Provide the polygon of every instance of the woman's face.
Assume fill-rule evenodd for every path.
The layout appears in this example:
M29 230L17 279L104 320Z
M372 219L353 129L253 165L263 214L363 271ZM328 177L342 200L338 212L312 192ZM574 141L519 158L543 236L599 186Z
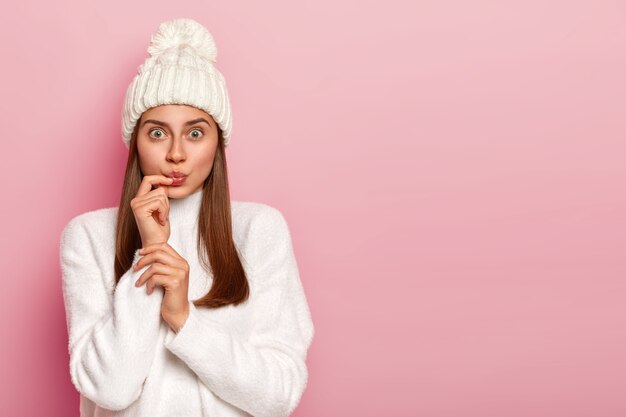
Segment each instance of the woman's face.
M204 111L192 106L175 104L157 106L149 109L144 112L138 122L140 124L137 139L137 145L140 167L143 175L158 175L171 176L173 172L179 172L186 175L185 179L181 184L176 186L172 185L166 186L169 198L182 198L202 188L203 182L211 172L218 142L218 134L217 125L212 117Z

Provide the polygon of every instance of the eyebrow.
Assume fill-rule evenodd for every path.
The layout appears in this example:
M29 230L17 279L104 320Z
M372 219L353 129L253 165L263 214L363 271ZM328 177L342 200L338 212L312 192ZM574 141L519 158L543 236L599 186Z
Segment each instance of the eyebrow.
M150 123L162 126L167 128L171 130L171 127L166 123L158 120L152 119L148 119L142 122L142 128L145 124ZM185 126L193 125L198 123L203 122L210 126L212 125L204 118L200 117L201 118L194 119L186 122L184 125Z

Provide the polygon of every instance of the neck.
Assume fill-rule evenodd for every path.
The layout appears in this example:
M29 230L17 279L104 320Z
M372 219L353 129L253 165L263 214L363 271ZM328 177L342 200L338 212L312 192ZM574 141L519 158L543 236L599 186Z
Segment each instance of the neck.
M197 223L203 194L203 188L182 198L170 198L169 203L170 207L169 216L170 225L175 227L178 225L193 223Z

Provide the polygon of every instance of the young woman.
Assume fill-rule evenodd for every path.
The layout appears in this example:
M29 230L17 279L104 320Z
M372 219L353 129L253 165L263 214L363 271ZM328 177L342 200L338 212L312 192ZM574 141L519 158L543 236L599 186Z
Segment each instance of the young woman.
M80 394L80 416L251 416L268 417L288 416L297 406L308 382L306 356L315 331L301 281L286 220L278 209L262 203L229 200L225 149L231 137L231 111L223 77L214 66L217 50L208 30L192 19L176 19L161 24L148 49L151 55L143 64L127 90L122 118L122 135L129 152L120 205L83 213L71 219L62 232L60 246L64 301L68 326L71 381Z

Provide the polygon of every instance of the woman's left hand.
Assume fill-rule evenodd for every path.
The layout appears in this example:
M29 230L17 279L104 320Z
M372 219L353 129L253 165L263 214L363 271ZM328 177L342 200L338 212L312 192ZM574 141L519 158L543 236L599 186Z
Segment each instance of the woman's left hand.
M151 263L151 266L140 276L135 285L139 287L147 282L147 293L151 294L158 284L164 288L164 295L161 306L161 314L163 318L176 333L185 322L189 313L188 289L189 273L189 266L186 260L177 253L167 242L150 244L141 249L139 253L142 257L137 262L133 269L136 271Z

